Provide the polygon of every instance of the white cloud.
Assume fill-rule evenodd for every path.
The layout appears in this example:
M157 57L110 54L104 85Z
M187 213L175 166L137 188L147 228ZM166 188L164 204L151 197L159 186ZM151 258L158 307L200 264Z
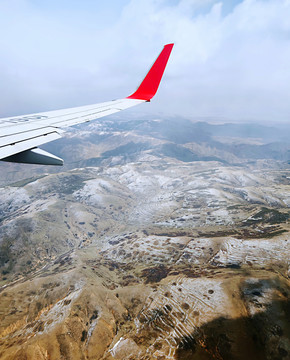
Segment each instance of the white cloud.
M3 0L0 4L0 29L1 33L0 42L1 55L0 60L0 115L22 113L90 103L123 96L133 91L164 43L175 42L175 48L157 98L149 105L136 111L154 113L161 112L173 115L183 115L198 119L205 116L226 118L230 120L288 121L290 114L290 103L288 98L290 91L290 2L286 0L246 0L242 1L188 0L175 1L152 0L109 1L100 8L99 2L82 1L82 11L73 1L64 5L40 6L41 0ZM110 13L109 8L116 10Z

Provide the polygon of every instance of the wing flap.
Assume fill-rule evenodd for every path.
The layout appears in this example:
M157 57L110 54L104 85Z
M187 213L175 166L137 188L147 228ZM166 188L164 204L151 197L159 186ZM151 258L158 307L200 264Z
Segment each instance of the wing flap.
M45 136L49 134L57 132L59 134L63 132L63 130L52 128L54 127L45 127L47 128L42 128L34 130L25 131L20 133L0 137L0 149L6 146L12 146L19 142L27 141L28 140L39 137L40 136Z
M61 138L61 135L57 132L51 132L51 133L40 135L36 137L32 138L31 138L7 145L4 146L0 148L0 159L2 159L12 155L15 154L22 152L26 150L32 149L38 146L51 141Z
M63 160L60 158L48 152L38 148L34 148L34 149L24 151L7 157L1 160L6 161L20 163L38 164L43 165L55 165L59 166L63 165Z

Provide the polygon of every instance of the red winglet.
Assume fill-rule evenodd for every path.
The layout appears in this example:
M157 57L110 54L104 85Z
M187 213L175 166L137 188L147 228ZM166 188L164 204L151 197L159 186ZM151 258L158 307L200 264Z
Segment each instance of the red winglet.
M136 91L131 95L126 98L130 99L136 99L150 101L156 93L158 88L166 66L171 52L174 44L168 44L164 46L162 51L154 63L144 79Z

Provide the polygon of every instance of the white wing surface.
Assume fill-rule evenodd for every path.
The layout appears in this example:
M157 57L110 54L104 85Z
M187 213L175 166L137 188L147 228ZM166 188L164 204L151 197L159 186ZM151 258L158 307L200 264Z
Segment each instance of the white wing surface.
M0 160L5 161L28 163L51 165L63 165L63 160L53 155L38 148L38 146L59 138L64 131L63 128L94 120L126 109L150 100L156 93L172 49L173 44L167 44L163 49L136 92L126 98L92 105L66 109L0 119Z

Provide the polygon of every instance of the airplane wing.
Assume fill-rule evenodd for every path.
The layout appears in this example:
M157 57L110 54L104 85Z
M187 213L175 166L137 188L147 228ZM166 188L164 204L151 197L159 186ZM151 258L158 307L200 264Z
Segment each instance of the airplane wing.
M0 160L5 161L37 164L50 165L63 165L63 160L56 156L38 148L39 145L58 139L64 131L63 128L94 120L120 111L145 102L149 102L156 93L162 77L173 46L173 44L166 44L137 90L131 95L125 98L92 105L59 110L6 118L0 119Z

